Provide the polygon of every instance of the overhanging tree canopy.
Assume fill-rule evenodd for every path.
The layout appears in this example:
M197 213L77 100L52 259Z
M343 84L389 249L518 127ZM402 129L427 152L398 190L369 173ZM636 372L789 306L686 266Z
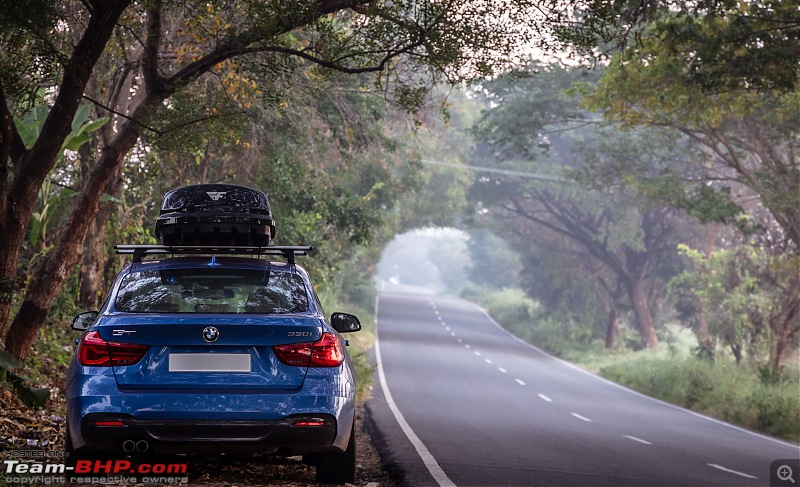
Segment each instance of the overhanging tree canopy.
M2 2L0 68L0 228L0 330L6 331L14 290L19 286L16 275L20 249L32 215L38 190L52 169L79 105L90 90L101 98L91 98L103 115L111 117L103 142L91 162L72 211L53 249L36 264L26 288L24 298L6 336L6 348L17 357L25 356L53 300L78 259L81 243L99 206L103 192L145 130L156 130L161 112L170 105L170 98L210 76L220 79L241 79L236 63L243 59L267 73L278 72L285 63L306 63L309 68L352 74L377 73L372 82L392 95L402 105L412 109L423 101L423 94L435 78L443 76L452 81L464 81L510 67L518 58L517 47L532 38L534 1L510 0L499 13L493 2L479 0L374 2L351 0L307 0L298 2L127 0L68 2L55 6L43 1L21 5L10 0ZM30 148L24 146L12 120L26 107L44 101L52 107L37 140Z

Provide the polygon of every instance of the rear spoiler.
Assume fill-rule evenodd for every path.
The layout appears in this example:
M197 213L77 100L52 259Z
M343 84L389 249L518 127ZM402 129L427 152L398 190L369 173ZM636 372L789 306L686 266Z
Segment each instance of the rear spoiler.
M149 255L174 254L189 255L252 255L259 256L278 255L284 257L291 264L295 264L296 256L308 255L313 250L311 246L223 246L213 245L209 246L193 245L159 245L139 244L123 245L114 245L116 255L133 255L133 262L141 262L142 258Z

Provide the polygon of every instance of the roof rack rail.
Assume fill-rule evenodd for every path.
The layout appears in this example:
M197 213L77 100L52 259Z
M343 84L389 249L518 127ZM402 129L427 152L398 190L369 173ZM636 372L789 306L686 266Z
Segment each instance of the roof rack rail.
M307 255L313 250L311 246L246 246L202 245L162 245L140 244L119 244L114 246L117 255L133 255L133 262L141 262L142 258L149 255L166 254L200 254L207 255L211 254L261 255L280 255L286 258L290 264L295 264L296 256L301 255Z

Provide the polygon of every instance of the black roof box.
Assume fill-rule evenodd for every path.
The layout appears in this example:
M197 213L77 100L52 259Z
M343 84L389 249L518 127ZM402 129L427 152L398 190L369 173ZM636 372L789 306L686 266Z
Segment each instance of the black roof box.
M267 195L258 190L242 186L227 184L204 184L181 187L166 193L155 228L156 235L163 245L242 245L265 246L275 237L275 224Z

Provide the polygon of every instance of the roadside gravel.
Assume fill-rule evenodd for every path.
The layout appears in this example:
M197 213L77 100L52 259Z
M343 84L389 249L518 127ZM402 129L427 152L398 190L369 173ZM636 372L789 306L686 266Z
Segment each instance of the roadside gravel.
M65 425L63 391L62 387L54 387L50 400L44 410L36 411L26 407L8 390L0 385L0 459L11 458L13 450L42 450L48 452L62 451ZM189 485L219 487L279 486L285 487L330 485L316 482L314 468L301 463L300 457L268 458L249 462L219 461L215 460L205 461L196 460L188 463ZM397 485L381 467L381 459L374 446L367 425L366 411L363 404L357 407L357 482L353 485L365 487L393 487ZM57 456L47 456L49 463L57 462ZM0 485L6 483L0 478Z

